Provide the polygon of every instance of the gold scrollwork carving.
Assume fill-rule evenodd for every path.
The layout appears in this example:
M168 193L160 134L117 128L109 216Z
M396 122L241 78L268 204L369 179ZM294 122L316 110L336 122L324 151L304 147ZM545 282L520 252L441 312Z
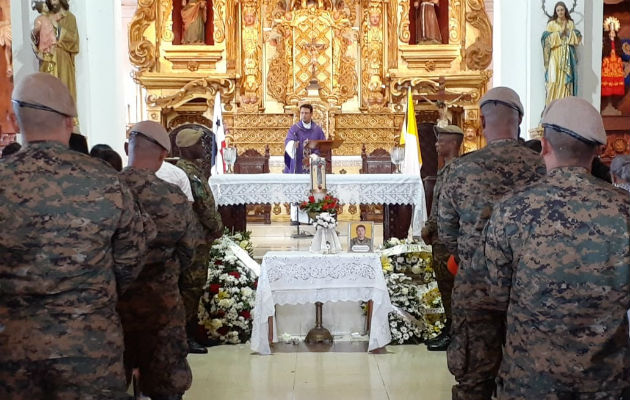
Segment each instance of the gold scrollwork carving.
M172 18L171 18L173 6L172 0L160 0L160 4L161 16L157 22L160 27L160 36L164 41L168 42L172 42L174 39L174 34L172 28Z
M225 0L213 0L213 5L214 21L213 19L214 27L214 32L213 36L215 44L222 43L225 39L225 22L224 24L225 16L225 10L226 4Z
M466 21L479 30L479 34L476 41L472 45L466 49L466 64L469 69L476 70L484 70L490 65L492 58L492 27L485 9L484 0L468 0L467 4L470 11L466 13Z
M462 30L466 28L465 27L462 20L463 15L462 12L462 0L449 1L449 43L454 44L460 44L466 33Z
M401 0L400 3L400 7L402 8L401 17L399 28L399 39L404 43L409 43L411 37L409 28L410 24L409 15L410 5L409 0Z
M204 78L195 80L189 82L175 93L171 95L163 96L157 96L153 94L148 95L146 101L149 106L153 107L170 108L174 108L196 97L202 97L208 99L213 99L217 92L220 92L223 100L228 103L234 98L235 88L234 82L229 79L221 79Z
M129 29L129 57L132 64L142 71L152 70L156 63L156 52L155 45L144 36L146 29L155 21L157 12L155 5L156 0L138 0L138 7L130 24Z
M291 75L289 54L287 54L287 49L290 53L290 47L288 46L289 36L286 31L284 26L278 26L270 33L268 41L276 48L276 52L269 65L269 72L267 78L267 89L270 96L282 104L286 104L287 88L289 79Z

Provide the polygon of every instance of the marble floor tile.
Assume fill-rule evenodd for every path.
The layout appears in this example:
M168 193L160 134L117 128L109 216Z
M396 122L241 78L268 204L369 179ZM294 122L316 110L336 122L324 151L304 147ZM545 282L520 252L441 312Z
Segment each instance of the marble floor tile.
M388 346L382 354L370 354L366 352L344 352L342 346L336 350L328 352L305 352L303 348L294 352L278 352L268 356L252 354L248 345L211 347L207 355L190 355L188 359L193 371L193 383L184 400L380 400L450 400L450 388L454 382L446 366L446 354L442 352L427 352L425 345Z

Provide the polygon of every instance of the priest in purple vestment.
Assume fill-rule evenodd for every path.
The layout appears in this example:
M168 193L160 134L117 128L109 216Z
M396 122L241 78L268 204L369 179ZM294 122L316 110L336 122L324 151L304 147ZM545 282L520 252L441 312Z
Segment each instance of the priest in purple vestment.
M285 166L284 173L305 173L310 172L303 165L303 153L305 141L312 140L325 140L326 138L321 127L312 121L313 107L309 104L303 104L300 108L300 121L292 126L289 130L285 142L285 155L284 153Z

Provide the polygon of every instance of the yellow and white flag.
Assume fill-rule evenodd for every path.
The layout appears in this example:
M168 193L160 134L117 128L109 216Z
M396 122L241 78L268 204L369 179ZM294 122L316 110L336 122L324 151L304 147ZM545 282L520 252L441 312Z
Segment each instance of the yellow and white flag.
M417 126L411 91L409 87L405 118L402 127L400 137L400 145L405 147L405 157L400 171L404 174L416 175L419 176L422 163L421 153Z

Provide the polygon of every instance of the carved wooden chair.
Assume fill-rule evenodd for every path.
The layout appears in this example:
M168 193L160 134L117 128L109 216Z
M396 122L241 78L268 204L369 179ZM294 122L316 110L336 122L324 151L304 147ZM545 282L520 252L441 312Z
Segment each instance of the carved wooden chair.
M269 147L268 144L265 148L265 152L262 156L257 150L249 149L238 155L234 167L234 172L238 174L254 174L269 173L269 162L270 154ZM271 223L271 204L249 204L246 208L246 217L248 222L261 222L267 224Z
M390 174L395 172L395 165L391 163L390 153L386 150L379 147L369 154L367 154L365 145L363 144L361 158L362 156L362 168L360 169L360 173L365 174ZM366 221L372 221L382 223L384 210L382 205L360 205L360 219Z

